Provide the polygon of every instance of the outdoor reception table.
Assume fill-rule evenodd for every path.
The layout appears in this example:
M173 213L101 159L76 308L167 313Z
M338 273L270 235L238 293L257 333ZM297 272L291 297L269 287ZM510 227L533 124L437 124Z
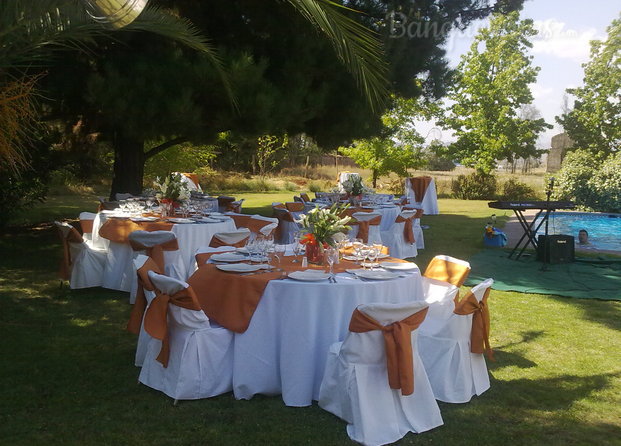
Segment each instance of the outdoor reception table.
M214 265L202 264L189 280L205 312L212 320L235 331L233 375L234 395L239 399L250 399L254 394L281 395L286 405L299 407L311 405L318 396L328 350L331 344L345 339L353 310L360 304L374 302L403 302L423 299L422 279L418 268L389 280L363 281L346 272L337 274L337 284L326 281L304 282L291 279L279 280L280 272L243 276L216 270ZM264 289L258 298L248 298L240 281L248 281L250 288ZM292 264L291 257L284 257L281 265L287 272L300 263ZM359 267L352 262L340 261L339 270ZM250 314L250 321L231 319L231 313L236 313L244 319ZM223 283L228 283L229 295L219 293ZM384 261L401 262L395 259L384 259ZM265 287L265 280L272 278Z
M161 220L150 222L143 222L133 221L129 218L116 218L108 216L98 228L94 222L93 232L97 232L100 238L108 239L107 260L103 280L103 287L124 291L130 291L131 281L134 272L132 264L133 252L127 238L130 232L137 230L153 231L158 230L168 230L174 233L177 237L180 258L176 265L181 280L186 280L194 269L194 254L199 247L208 246L213 235L220 232L234 231L236 227L233 220L227 217L225 221L214 223L174 223L169 220Z
M386 205L368 206L362 206L362 210L369 210L372 212L381 214L382 218L380 225L380 231L386 231L390 229L394 224L397 217L401 213L401 208L395 205L385 204Z

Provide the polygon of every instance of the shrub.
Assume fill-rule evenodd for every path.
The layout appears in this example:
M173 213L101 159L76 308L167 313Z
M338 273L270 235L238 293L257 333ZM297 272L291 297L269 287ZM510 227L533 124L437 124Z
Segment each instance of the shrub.
M452 181L451 188L454 197L459 199L474 200L478 199L483 200L490 200L495 198L497 189L497 178L493 175L483 174L476 172L469 175L459 175L456 179Z
M557 186L553 194L554 199L561 200L569 200L575 202L577 206L583 209L604 212L621 212L621 153L612 154L607 157L584 150L575 150L567 155L563 162L561 170L556 174Z
M527 200L533 200L537 198L535 191L531 187L524 183L514 178L511 178L503 184L503 192L501 196L502 200L512 201Z
M434 154L428 159L427 166L427 170L434 171L450 171L454 170L456 166L452 160L448 157L444 157Z

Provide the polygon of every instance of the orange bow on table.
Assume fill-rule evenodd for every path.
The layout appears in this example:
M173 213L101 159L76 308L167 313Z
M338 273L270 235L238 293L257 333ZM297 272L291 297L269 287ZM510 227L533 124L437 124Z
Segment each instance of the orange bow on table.
M487 299L491 288L488 288L480 302L472 292L468 292L456 305L454 311L455 314L464 315L473 314L471 334L471 353L486 353L489 359L494 361L494 355L489 343L490 321L489 309L487 303Z
M144 325L146 332L154 338L162 341L160 353L156 359L165 367L167 367L170 353L169 338L168 315L169 303L190 310L202 310L195 294L191 287L179 291L171 296L156 289L156 296L147 310L144 319Z
M422 310L400 321L384 326L369 316L357 309L353 312L349 327L350 332L361 333L376 330L381 330L384 338L386 354L389 385L391 389L400 389L403 396L411 395L414 391L414 379L413 356L411 338L411 332L420 326L427 314L428 306Z

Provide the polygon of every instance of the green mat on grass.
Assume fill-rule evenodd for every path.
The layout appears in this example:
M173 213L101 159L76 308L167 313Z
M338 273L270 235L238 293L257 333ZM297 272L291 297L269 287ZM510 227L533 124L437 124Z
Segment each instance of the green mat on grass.
M498 249L487 249L476 254L469 259L472 269L466 284L472 286L489 277L494 279L493 289L528 293L549 294L580 298L592 298L610 300L621 300L621 262L579 261L568 264L546 265L547 271L542 271L542 262L535 261L535 255L523 256L518 260L508 259L509 251Z

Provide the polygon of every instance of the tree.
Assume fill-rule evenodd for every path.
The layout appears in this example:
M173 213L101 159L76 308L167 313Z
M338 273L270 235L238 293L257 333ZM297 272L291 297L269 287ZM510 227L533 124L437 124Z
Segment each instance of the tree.
M528 84L535 83L539 69L531 65L532 57L525 54L532 45L528 39L536 34L531 20L520 20L518 11L506 15L494 14L488 27L480 30L469 50L462 58L457 70L454 85L447 97L455 103L447 108L447 115L443 120L443 125L453 131L457 139L451 146L451 150L464 165L474 168L482 174L490 174L495 167L497 160L506 159L511 162L517 157L523 158L537 154L536 143L539 133L545 128L552 128L542 119L528 119L520 115L520 110L534 101Z
M415 100L396 99L394 108L382 117L383 126L382 135L362 140L356 140L350 147L343 147L338 150L342 153L352 158L360 167L370 169L372 173L372 179L373 187L377 187L377 179L381 176L393 172L403 178L408 176L407 168L414 168L422 166L425 162L422 146L424 139L417 133L412 124L413 117L412 113L417 109Z
M595 40L591 42L590 62L583 64L584 72L584 86L566 90L576 98L573 110L564 110L564 114L556 118L575 143L574 147L586 149L592 152L614 153L620 151L621 145L621 18L613 21L607 29L608 36L605 41Z

